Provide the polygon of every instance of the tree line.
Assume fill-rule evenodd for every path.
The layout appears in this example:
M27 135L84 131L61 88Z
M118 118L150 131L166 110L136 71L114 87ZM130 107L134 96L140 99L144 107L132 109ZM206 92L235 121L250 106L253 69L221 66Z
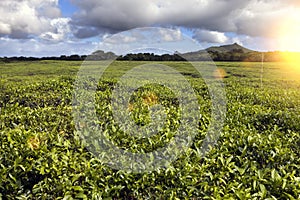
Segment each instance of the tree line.
M50 60L73 61L95 60L109 60L132 61L187 61L225 61L232 62L230 61L243 62L261 62L262 60L265 62L276 62L283 61L289 55L300 58L300 53L296 53L278 52L280 51L272 52L254 52L256 51L246 53L241 50L237 49L230 51L226 52L210 51L203 51L187 53L184 54L176 53L172 55L169 54L157 55L153 53L144 53L130 54L118 56L111 52L106 52L99 50L88 56L86 55L76 55L76 54L68 56L64 55L57 57L54 56L50 57L43 57L39 58L35 57L26 57L22 56L18 57L6 57L0 58L0 60L4 62L19 61L31 61Z

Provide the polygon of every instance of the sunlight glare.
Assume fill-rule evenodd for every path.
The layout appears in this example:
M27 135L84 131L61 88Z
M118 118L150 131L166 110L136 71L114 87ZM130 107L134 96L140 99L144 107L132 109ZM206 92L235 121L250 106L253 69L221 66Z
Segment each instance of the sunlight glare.
M283 61L287 62L287 68L288 68L290 72L298 74L300 73L300 14L294 14L290 16L289 16L284 20L285 22L281 24L280 28L276 31L278 40L279 49L285 52L281 53Z

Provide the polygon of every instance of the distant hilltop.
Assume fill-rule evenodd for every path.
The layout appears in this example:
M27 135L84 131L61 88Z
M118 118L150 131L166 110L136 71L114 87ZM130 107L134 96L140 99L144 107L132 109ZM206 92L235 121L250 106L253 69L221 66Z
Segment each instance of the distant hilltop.
M278 51L268 52L261 52L252 50L244 47L236 43L226 45L210 47L204 50L199 50L199 51L180 54L184 58L189 61L205 61L210 60L217 61L240 62L262 62L260 61L268 62L272 62L291 61L286 58L291 57L300 57L300 52L282 52Z
M116 60L139 61L212 61L218 61L259 62L263 61L266 62L272 62L285 61L285 58L289 56L294 57L300 57L300 52L291 53L287 52L281 52L277 51L273 52L261 52L252 50L244 47L236 43L226 45L210 47L206 49L193 52L181 53L177 51L172 54L165 53L165 54L158 55L154 53L149 53L144 50L141 52L136 51L125 55L117 55L112 52L105 52L101 50L96 51L89 56L85 55L69 55L71 56L62 55L59 57L44 57L40 58L32 57L8 57L0 58L0 61L6 62L15 61L27 61L50 60L77 61L90 60Z
M225 61L257 61L258 58L250 58L258 54L261 55L262 52L259 52L251 50L240 45L236 43L232 44L224 45L220 46L216 46L210 47L206 49L187 53L179 54L188 60L195 61L200 60L198 61L204 60ZM259 61L261 61L261 56L260 56L260 60Z
M233 51L237 52L246 53L256 52L255 51L248 49L236 43L232 44L226 45L215 47L217 46L207 48L206 51L209 52L215 52L224 53Z

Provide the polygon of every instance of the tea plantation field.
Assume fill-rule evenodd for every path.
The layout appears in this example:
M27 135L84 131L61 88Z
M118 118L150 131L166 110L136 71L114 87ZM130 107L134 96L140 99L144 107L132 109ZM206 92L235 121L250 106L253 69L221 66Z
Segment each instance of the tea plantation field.
M207 199L300 199L300 68L290 67L285 63L265 63L262 70L261 63L216 62L219 69L218 79L223 79L227 101L227 110L222 132L215 146L204 156L199 152L211 121L211 97L206 84L199 74L190 68L183 62L162 62L181 73L192 86L198 99L201 117L198 123L197 134L188 150L180 155L169 167L142 173L133 173L112 168L104 163L88 149L76 132L74 119L72 113L72 99L74 91L74 84L81 62L47 61L21 62L0 63L0 199ZM173 92L161 86L148 85L134 93L128 107L133 121L139 125L150 123L149 108L154 105L160 103L166 108L166 126L159 133L148 138L136 139L127 135L111 122L112 114L110 103L112 92L120 76L133 67L148 62L136 62L118 61L108 68L99 82L95 96L99 125L107 130L109 139L121 148L134 152L149 152L161 147L171 141L178 124L179 104ZM87 124L78 124L83 127Z

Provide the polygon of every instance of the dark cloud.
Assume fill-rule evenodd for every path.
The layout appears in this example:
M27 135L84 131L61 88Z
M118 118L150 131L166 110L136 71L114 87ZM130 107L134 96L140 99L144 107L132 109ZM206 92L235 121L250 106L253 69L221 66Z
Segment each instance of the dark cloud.
M236 26L232 22L233 18L248 4L248 1L232 0L191 0L181 1L177 0L153 1L127 0L120 1L116 0L88 0L84 1L78 0L73 0L71 1L81 9L73 18L73 23L81 26L103 28L110 30L114 32L126 30L133 28L157 25L164 26L181 26L193 28L201 28L218 31L236 31Z
M31 36L27 33L26 33L21 30L13 30L9 36L10 38L15 39L28 39L32 37L33 36Z
M79 7L79 12L72 19L74 24L86 27L91 27L109 30L111 33L127 30L133 28L157 25L162 26L181 26L196 29L202 29L211 31L226 32L235 32L239 34L254 36L267 36L270 31L270 27L274 28L278 27L278 22L287 15L290 14L292 8L299 5L298 1L292 0L285 1L281 0L269 1L271 0L251 0L247 1L233 0L188 0L184 1L178 0L155 0L151 1L131 0L84 0L72 0L72 2ZM297 12L296 10L291 12Z
M78 29L74 31L75 38L76 37L81 39L82 38L87 38L96 36L100 34L100 30L94 27L87 27L83 28L75 28Z

